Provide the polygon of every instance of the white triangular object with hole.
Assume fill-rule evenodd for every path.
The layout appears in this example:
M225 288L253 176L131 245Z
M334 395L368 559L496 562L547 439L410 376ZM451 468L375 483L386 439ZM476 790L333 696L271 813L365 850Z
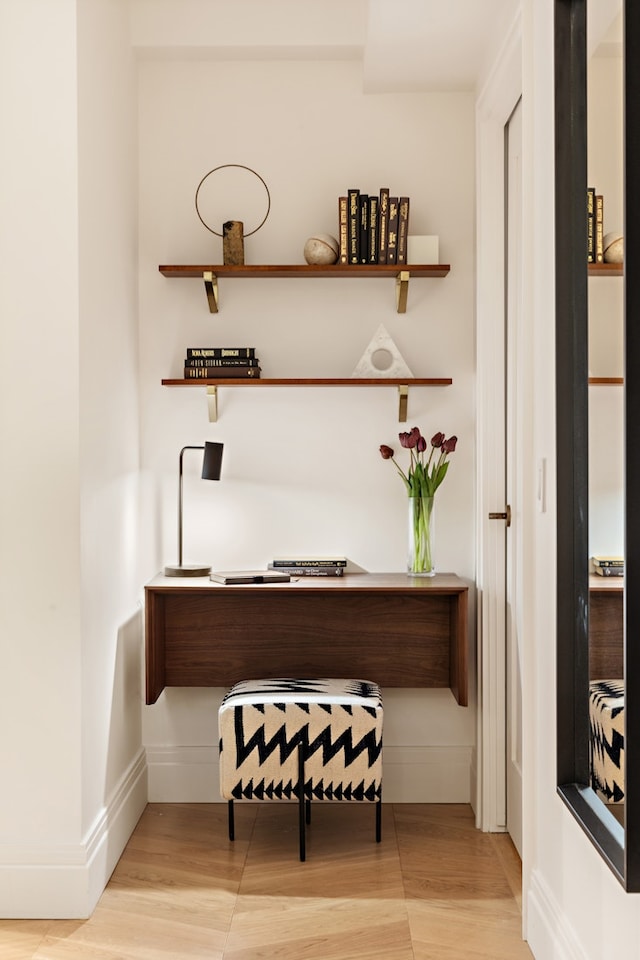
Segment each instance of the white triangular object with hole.
M352 377L357 378L413 378L413 375L397 347L383 325L381 324L371 340L353 372Z

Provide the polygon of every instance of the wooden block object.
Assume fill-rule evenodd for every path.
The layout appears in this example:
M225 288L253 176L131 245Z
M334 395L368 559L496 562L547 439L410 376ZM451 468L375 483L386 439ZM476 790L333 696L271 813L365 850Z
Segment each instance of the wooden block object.
M243 225L243 221L228 221L223 224L223 261L225 265L231 265L235 266L244 264L244 246Z

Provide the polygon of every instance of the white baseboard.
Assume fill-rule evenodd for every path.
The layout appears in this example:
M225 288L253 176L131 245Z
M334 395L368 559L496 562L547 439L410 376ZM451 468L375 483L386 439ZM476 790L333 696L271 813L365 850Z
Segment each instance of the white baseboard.
M77 844L24 846L4 844L0 846L0 908L2 918L19 919L85 919L91 915L135 826L147 803L147 777L145 752L141 748L83 841Z
M472 748L465 746L451 747L385 747L383 757L383 801L391 803L469 803L471 796L471 770ZM213 746L191 747L157 747L147 747L149 802L220 802L218 763L218 748Z
M589 960L573 929L567 920L552 892L538 872L534 870L531 877L527 900L527 942L536 960Z

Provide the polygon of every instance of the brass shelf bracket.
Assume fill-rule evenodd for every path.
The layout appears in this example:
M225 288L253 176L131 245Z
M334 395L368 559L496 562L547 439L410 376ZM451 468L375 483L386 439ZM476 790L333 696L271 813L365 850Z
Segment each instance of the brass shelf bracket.
M399 407L399 412L398 416L399 422L403 423L407 421L408 396L409 390L408 385L398 385Z
M406 313L410 272L405 270L399 272L396 278L396 304L398 313Z
M215 423L218 419L217 398L217 386L211 386L211 385L206 388L209 422Z
M204 271L203 276L205 286L205 290L208 302L210 313L218 313L218 283L216 274L211 271Z

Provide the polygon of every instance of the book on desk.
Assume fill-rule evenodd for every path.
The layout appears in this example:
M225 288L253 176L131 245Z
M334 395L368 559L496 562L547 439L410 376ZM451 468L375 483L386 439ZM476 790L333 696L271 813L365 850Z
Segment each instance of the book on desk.
M256 584L276 582L289 582L291 578L288 573L277 570L259 570L257 571L213 571L210 575L210 580L223 584Z

